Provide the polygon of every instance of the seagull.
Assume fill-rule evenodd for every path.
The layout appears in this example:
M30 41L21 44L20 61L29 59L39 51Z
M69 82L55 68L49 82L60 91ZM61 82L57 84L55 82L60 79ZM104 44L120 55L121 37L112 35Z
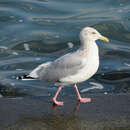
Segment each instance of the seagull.
M83 103L90 102L91 102L91 98L82 98L78 89L77 84L78 83L85 81L92 77L97 71L99 66L99 50L97 45L95 41L99 39L104 41L105 42L109 42L109 39L100 34L97 30L91 27L84 27L81 31L79 36L80 38L80 47L76 51L69 53L66 54L53 61L49 61L42 64L37 67L33 70L27 75L17 77L17 79L28 80L42 80L42 81L55 83L58 87L57 91L55 95L52 99L53 103L59 106L63 106L65 102L61 101L57 101L57 97L61 90L64 86L72 85L73 83L77 96L77 100Z

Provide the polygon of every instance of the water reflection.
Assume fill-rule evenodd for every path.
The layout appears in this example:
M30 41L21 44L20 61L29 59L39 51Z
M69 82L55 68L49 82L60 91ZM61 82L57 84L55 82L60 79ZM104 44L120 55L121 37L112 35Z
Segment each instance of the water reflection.
M78 111L80 106L80 102L78 100L74 107L72 112L72 116L76 116L76 115ZM54 116L55 115L57 115L57 107L60 107L55 104L53 104L52 108Z

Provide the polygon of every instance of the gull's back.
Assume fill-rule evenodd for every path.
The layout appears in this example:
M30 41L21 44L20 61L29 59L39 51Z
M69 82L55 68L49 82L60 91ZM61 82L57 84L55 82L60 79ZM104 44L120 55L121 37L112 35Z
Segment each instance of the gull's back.
M47 67L42 69L39 74L39 79L41 80L53 82L60 82L60 78L61 79L70 75L75 75L79 69L81 69L83 67L82 63L81 58L77 53L77 52L73 53L69 53L61 57L50 63Z

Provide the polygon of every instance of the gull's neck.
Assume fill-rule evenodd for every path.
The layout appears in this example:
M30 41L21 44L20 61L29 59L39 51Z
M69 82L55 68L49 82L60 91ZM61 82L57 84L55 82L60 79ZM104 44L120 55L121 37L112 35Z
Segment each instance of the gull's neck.
M87 40L85 39L80 39L80 43L81 45L80 50L85 51L87 51L88 52L91 47L95 45L97 46L94 40L88 38Z
M80 39L80 43L81 45L79 49L79 53L83 56L85 57L89 55L93 55L94 54L96 56L98 56L98 47L95 41L96 40L91 39L93 40L89 39L86 40L82 39L84 40Z

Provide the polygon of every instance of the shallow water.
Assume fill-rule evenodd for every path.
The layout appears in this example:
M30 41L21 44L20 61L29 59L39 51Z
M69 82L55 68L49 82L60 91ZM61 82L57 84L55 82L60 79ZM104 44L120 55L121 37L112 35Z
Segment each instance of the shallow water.
M0 97L7 96L31 96L29 95L38 96L53 96L57 88L52 84L48 83L44 83L37 81L25 81L15 80L16 76L28 73L39 64L50 60L54 60L58 57L70 51L77 49L79 46L79 32L83 27L87 26L91 26L96 28L101 33L109 38L110 42L106 44L101 41L97 41L100 49L100 67L96 75L90 79L78 85L80 89L81 93L87 94L88 93L129 93L130 91L130 57L130 0L115 0L117 1L109 0L86 0L65 0L55 0L51 1L45 0L0 0L0 60ZM72 87L68 87L63 89L60 95L66 95L71 96L75 94ZM72 48L70 48L72 44Z

